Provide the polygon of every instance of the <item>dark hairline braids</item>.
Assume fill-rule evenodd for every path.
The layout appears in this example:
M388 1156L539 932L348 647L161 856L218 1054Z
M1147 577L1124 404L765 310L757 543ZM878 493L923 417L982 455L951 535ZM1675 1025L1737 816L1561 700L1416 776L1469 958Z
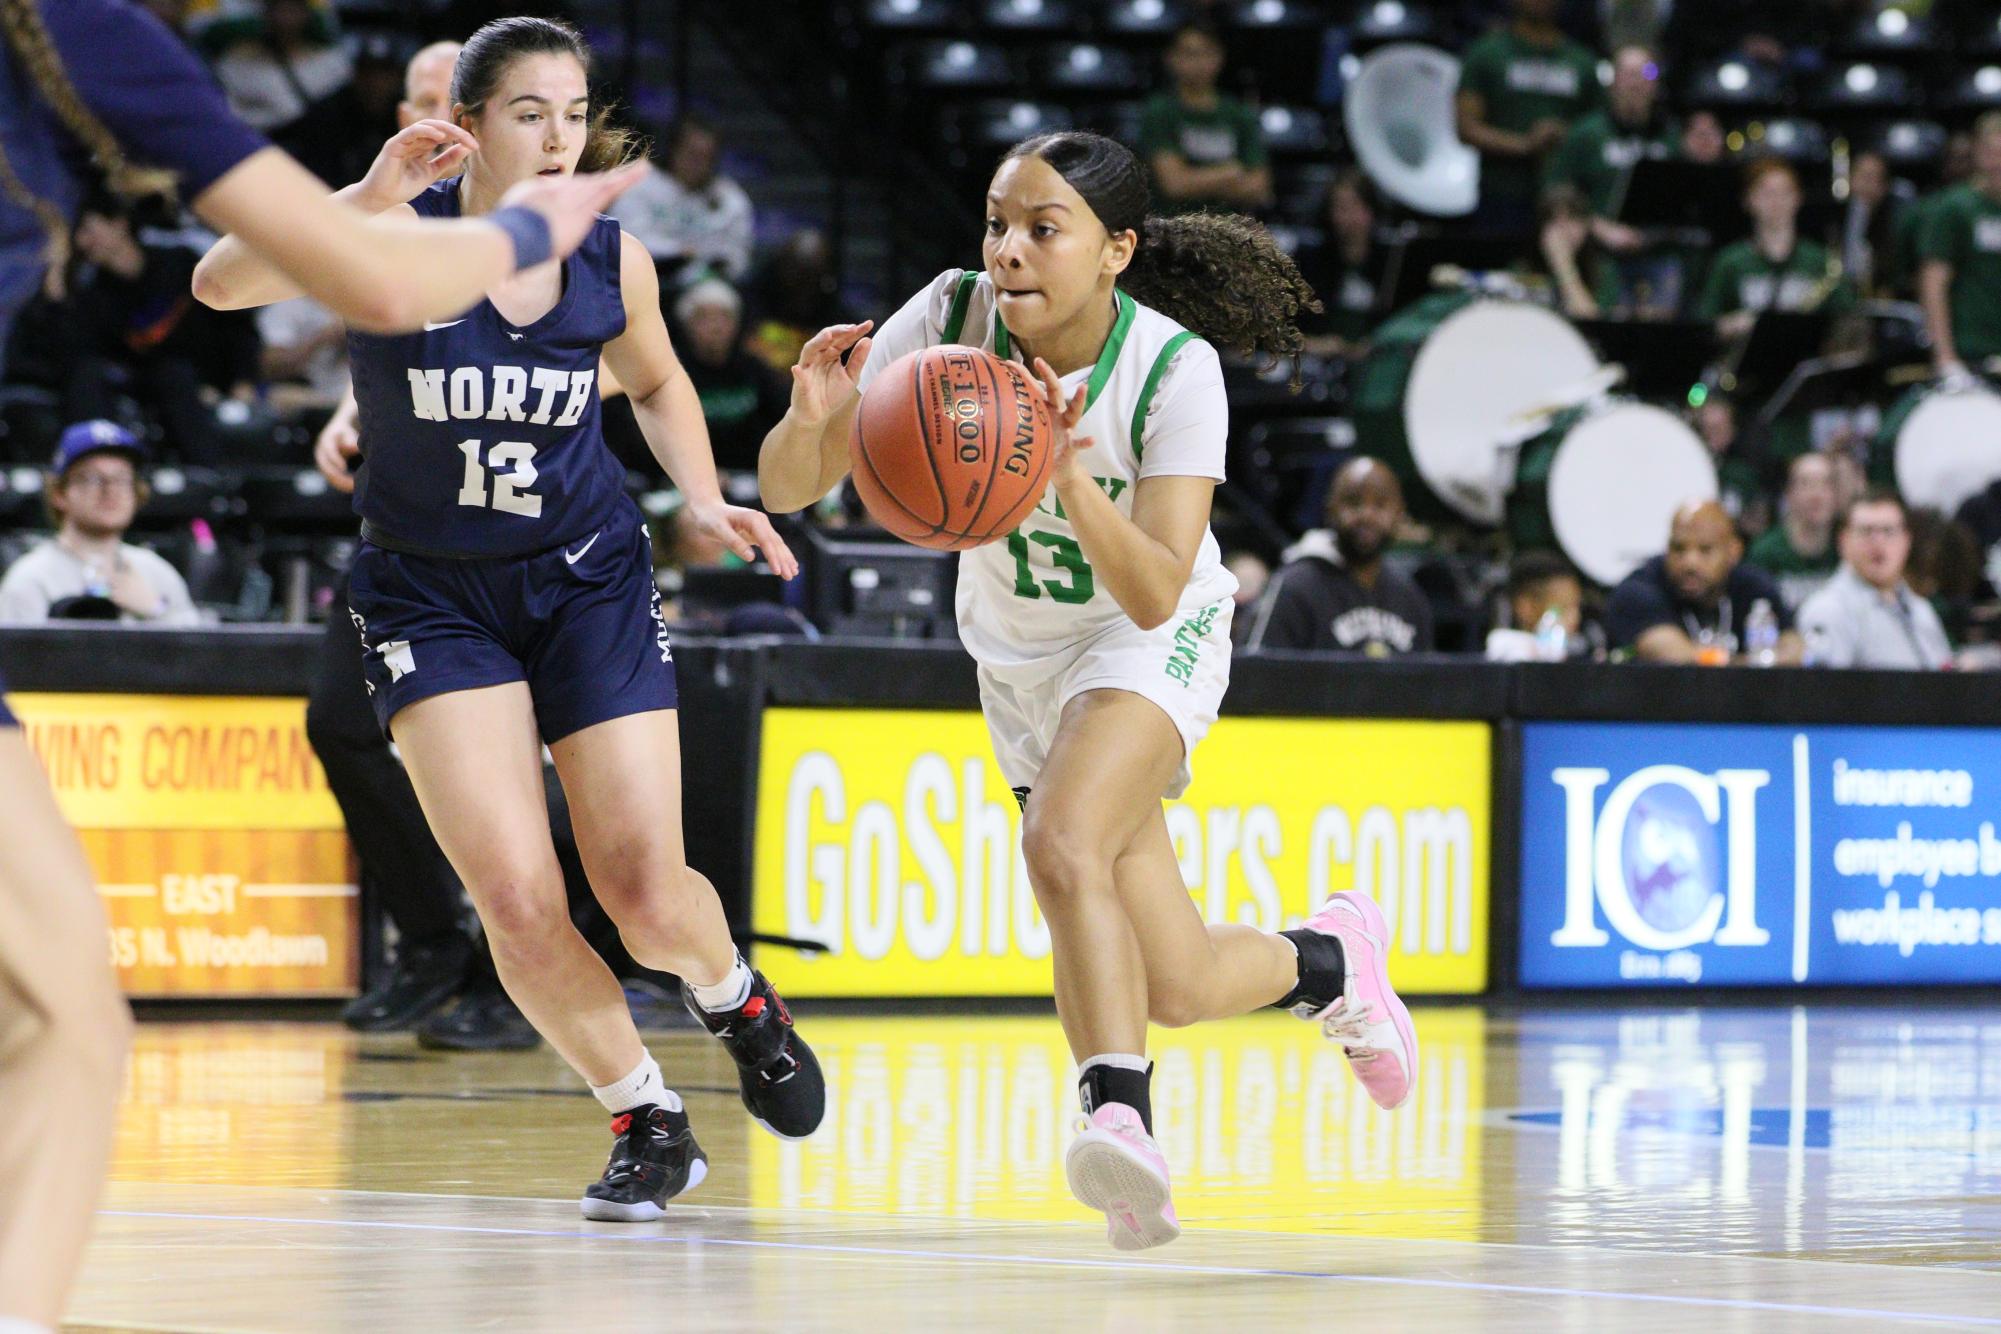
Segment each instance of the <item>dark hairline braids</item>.
M589 76L592 65L590 48L581 33L571 25L554 19L519 16L494 20L482 26L465 41L454 67L450 97L469 114L478 113L498 86L508 67L519 58L541 54L568 55L576 59ZM634 131L613 123L614 106L593 104L585 146L576 168L580 173L611 170L644 156L647 144Z
M1293 358L1297 385L1297 357L1304 338L1296 322L1303 311L1319 312L1323 307L1293 261L1258 221L1241 215L1204 213L1148 217L1150 198L1145 170L1133 152L1115 140L1089 132L1066 131L1033 137L1010 148L1001 162L1033 156L1050 165L1086 202L1111 234L1131 229L1139 239L1132 260L1117 282L1128 295L1213 343L1239 353Z
M0 27L7 43L41 96L49 103L63 127L86 149L108 186L124 199L149 195L174 196L175 176L171 171L139 167L130 162L113 134L82 100L67 72L60 53L43 22L35 0L0 0ZM0 149L0 193L35 216L46 236L45 257L57 273L66 265L70 249L68 220L54 203L30 191Z

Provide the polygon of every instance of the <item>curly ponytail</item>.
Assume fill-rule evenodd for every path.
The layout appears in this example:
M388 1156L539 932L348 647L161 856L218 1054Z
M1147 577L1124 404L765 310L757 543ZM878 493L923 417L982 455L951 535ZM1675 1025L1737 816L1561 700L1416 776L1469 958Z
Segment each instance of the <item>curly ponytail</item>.
M1145 174L1136 156L1121 143L1090 132L1065 131L1031 138L1013 146L1001 160L1039 157L1076 189L1111 234L1131 229L1139 239L1131 262L1118 281L1127 294L1209 340L1234 351L1278 357L1296 356L1304 338L1296 323L1301 313L1323 309L1294 262L1257 221L1240 215L1194 214L1172 217L1147 216L1149 197Z
M1131 264L1119 280L1128 295L1214 342L1234 350L1284 357L1298 354L1304 338L1296 323L1302 311L1319 312L1323 307L1289 255L1279 248L1265 227L1242 215L1198 214L1146 218Z

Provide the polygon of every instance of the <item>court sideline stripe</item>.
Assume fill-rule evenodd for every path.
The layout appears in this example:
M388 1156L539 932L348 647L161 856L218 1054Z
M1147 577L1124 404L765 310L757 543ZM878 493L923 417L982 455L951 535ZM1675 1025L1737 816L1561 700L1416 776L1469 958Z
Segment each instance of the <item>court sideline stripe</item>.
M1477 1281L1311 1271L984 1253L658 1234L628 1234L367 1220L186 1213L167 1211L99 1210L103 1217L291 1225L639 1243L672 1243L687 1247L716 1246L847 1255L906 1260L912 1259L1133 1273L1160 1272L1236 1278L1285 1278L1473 1292L1507 1296L1550 1297L1651 1303L1669 1306L1769 1312L1779 1314L2001 1328L2001 1318L1799 1304L1750 1299L1622 1292L1549 1286L1487 1283Z

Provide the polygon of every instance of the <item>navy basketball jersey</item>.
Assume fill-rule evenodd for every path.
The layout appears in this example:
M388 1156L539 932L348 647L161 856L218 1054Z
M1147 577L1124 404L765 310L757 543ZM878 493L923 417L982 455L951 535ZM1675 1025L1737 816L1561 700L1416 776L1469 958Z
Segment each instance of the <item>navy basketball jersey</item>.
M355 503L367 539L387 548L426 555L474 558L516 556L575 541L599 529L623 495L624 470L603 443L597 380L601 347L625 329L620 279L621 231L614 219L601 218L581 247L565 262L562 294L549 313L528 326L512 326L486 298L456 318L428 322L422 331L399 335L349 334L363 464L356 476ZM412 204L421 217L459 217L459 181L434 184Z

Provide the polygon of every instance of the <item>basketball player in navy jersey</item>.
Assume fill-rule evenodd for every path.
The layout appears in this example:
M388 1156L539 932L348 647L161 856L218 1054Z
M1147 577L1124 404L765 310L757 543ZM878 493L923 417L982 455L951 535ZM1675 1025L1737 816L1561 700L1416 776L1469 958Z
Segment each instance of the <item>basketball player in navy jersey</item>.
M408 330L456 309L516 271L568 253L593 230L598 213L635 175L532 182L486 219L445 222L371 220L333 200L308 171L231 115L207 71L158 20L122 0L0 0L0 349L19 311L39 289L59 290L65 273L71 219L84 192L99 182L119 195L174 194L211 226L235 231L306 290L355 325ZM108 964L104 918L81 847L64 823L22 730L0 704L0 1115L0 1329L12 1334L54 1328L80 1259L107 1161L130 1020Z
M576 839L590 882L639 963L681 976L688 1005L738 1061L742 1098L761 1125L787 1139L811 1134L824 1114L825 1082L781 999L736 953L715 889L683 860L675 677L643 527L600 432L599 355L625 388L648 444L685 496L696 528L750 560L758 549L788 578L798 565L762 514L723 503L698 399L669 342L646 249L606 218L570 261L524 274L415 335L350 339L362 458L354 489L364 537L349 591L377 715L397 743L428 819L481 915L503 985L614 1116L611 1162L581 1202L586 1218L648 1221L707 1172L681 1102L641 1043L615 978L570 923L544 805L539 756L546 742L570 800ZM553 21L515 17L487 24L468 40L453 72L453 124L427 122L400 133L347 197L363 208L435 218L478 216L520 181L612 163L629 149L589 106L586 47L574 30ZM209 256L223 285L254 302L288 296L288 285L226 240Z

